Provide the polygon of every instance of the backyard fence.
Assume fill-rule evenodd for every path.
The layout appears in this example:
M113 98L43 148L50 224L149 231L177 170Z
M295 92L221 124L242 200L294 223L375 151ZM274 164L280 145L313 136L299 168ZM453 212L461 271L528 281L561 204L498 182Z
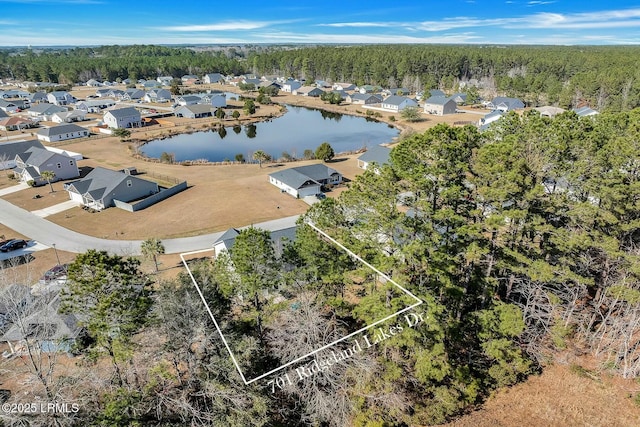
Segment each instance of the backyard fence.
M164 189L157 193L138 201L132 203L128 203L117 200L114 200L115 206L121 209L131 212L139 211L159 202L180 192L187 188L187 182L184 181L170 188Z

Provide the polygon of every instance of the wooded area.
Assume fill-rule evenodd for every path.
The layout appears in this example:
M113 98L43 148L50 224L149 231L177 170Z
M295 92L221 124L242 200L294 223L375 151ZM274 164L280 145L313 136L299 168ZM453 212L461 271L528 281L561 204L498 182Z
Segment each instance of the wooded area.
M67 401L82 402L80 412L54 420L60 425L176 425L281 426L319 425L390 426L438 424L485 400L491 391L525 379L566 348L595 356L608 371L630 379L640 374L640 271L638 262L640 235L640 110L580 118L570 111L550 120L533 111L521 115L511 112L482 134L471 126L455 128L442 125L404 139L391 151L391 164L368 169L337 199L329 198L312 206L304 216L422 299L423 322L308 378L274 391L263 382L244 386L188 275L154 285L136 261L93 251L79 256L69 268L70 285L61 306L67 313L78 312L87 332L74 351L85 358L71 371L59 376L60 360L37 351L38 342L25 360L24 370L36 380L28 386ZM320 238L309 226L300 224L296 238L278 257L266 232L252 228L242 231L229 251L215 259L192 261L191 269L248 378L274 368L408 304L400 295L342 252ZM343 352L351 342L346 342L333 347Z
M128 79L154 79L162 75L177 77L187 74L202 75L206 73L274 75L304 79L310 83L317 79L351 82L358 85L371 84L389 88L406 87L414 92L437 88L453 93L459 90L461 82L475 81L486 96L506 95L523 99L528 106L556 105L567 109L585 103L598 110L624 111L640 106L640 48L633 46L475 46L453 45L393 45L290 47L286 49L278 46L249 48L239 54L233 49L222 51L196 51L191 49L148 45L106 46L92 48L46 49L39 53L26 49L0 49L0 78L12 77L17 79L72 84L94 78L112 81Z

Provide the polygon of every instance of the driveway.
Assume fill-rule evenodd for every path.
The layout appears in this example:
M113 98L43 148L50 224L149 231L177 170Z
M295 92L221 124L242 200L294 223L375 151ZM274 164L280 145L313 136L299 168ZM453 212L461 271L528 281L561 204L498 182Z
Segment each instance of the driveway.
M79 205L78 201L71 200L66 201L43 209L31 211L31 213L42 218L55 214L62 212L75 207Z
M0 262L8 259L25 255L31 254L38 251L50 248L41 243L33 241L28 241L28 246L14 251L6 252L0 252Z
M10 194L29 188L29 185L25 183L21 183L21 184L16 185L2 189L0 189L0 197L1 197L5 195Z
M50 247L55 244L57 249L74 253L82 253L90 249L103 250L111 253L125 256L130 255L140 255L141 240L113 240L103 239L78 233L53 223L4 200L0 199L0 223L17 232ZM167 254L188 252L211 248L214 242L221 236L223 232L209 234L198 236L162 240ZM270 231L286 228L294 226L299 216L295 215L288 217L256 224L252 226Z

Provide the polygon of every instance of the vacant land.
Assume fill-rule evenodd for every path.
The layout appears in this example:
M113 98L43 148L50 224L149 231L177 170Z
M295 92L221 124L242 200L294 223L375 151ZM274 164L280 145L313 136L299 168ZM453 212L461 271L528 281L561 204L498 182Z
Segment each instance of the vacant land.
M541 375L531 377L525 382L499 391L486 402L480 409L442 427L537 427L541 426L550 427L584 426L601 427L625 427L638 425L640 418L640 405L634 404L633 399L640 391L640 385L637 381L614 378L596 374L587 374L575 365L564 365L556 364L545 368Z

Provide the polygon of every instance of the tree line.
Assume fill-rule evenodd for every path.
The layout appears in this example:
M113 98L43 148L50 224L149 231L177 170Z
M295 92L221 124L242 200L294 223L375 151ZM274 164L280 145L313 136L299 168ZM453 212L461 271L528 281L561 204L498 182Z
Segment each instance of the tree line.
M201 75L212 72L235 75L252 72L258 75L280 75L308 80L348 81L359 85L370 84L390 88L405 87L415 92L437 88L453 93L461 89L460 84L476 80L484 97L511 96L523 99L528 106L553 105L569 108L585 103L598 110L625 111L640 106L639 48L632 46L477 46L455 45L378 45L295 47L250 47L244 56L229 55L222 50L196 51L188 48L146 45L104 46L92 48L48 49L38 52L26 49L0 49L0 77L68 84L87 81L92 78L114 81L127 79L154 78L160 75L181 76L187 74Z

